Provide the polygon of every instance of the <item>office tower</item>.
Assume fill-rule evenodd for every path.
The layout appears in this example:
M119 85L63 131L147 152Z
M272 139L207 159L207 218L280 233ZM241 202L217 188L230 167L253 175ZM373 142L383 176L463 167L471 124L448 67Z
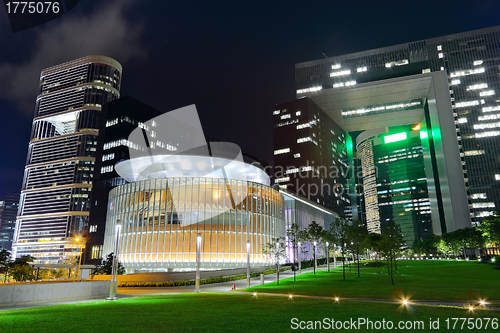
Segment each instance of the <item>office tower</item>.
M431 205L429 197L425 170L423 149L419 129L411 126L397 126L389 129L389 133L381 133L359 143L357 149L359 158L362 164L372 163L373 167L377 166L377 172L369 173L363 173L362 183L365 184L363 200L365 205L376 205L375 209L366 208L366 212L373 212L376 216L366 216L366 222L372 219L380 221L380 230L388 221L393 220L399 225L406 240L406 245L411 248L415 239L426 239L432 232ZM371 181L374 186L369 190L367 185ZM369 232L381 232L373 229Z
M498 96L500 85L500 26L434 38L366 51L296 64L296 75L297 97L308 96L333 117L339 114L341 119L346 119L354 114L347 114L348 110L357 109L355 116L363 117L395 111L386 107L401 104L408 108L424 95L426 86L419 86L417 81L410 85L410 80L419 80L424 83L425 73L445 72L447 82L439 89L447 89L454 125L454 133L442 138L444 143L454 137L458 144L460 160L463 175L452 178L448 173L448 182L464 183L468 200L465 204L473 226L483 218L492 214L500 206L500 162L496 157L500 151L500 100ZM341 96L349 98L350 92L361 86L372 90L379 83L397 79L413 91L395 98L391 94L391 88L372 100L343 102ZM463 221L454 226L441 222L441 229L433 232L449 231L467 226ZM446 191L446 185L437 182L428 189L432 198L432 192L439 192L440 188ZM343 127L347 131L372 128L366 122L357 128L350 129ZM444 176L444 170L433 162L437 172ZM442 220L444 208L436 207L433 211L439 210ZM408 120L406 124L421 122L415 118ZM450 205L448 200L441 200L441 204L445 206ZM439 131L434 133L434 139L443 134ZM455 218L464 214L456 212ZM458 162L447 160L446 164ZM442 129L441 124L435 129Z
M332 210L339 215L350 215L349 175L347 146L353 146L350 136L344 131L309 98L303 98L298 100L278 105L273 108L274 138L274 181L281 188L324 206Z
M103 106L99 126L99 135L96 152L96 161L94 170L92 196L90 205L89 226L89 233L86 242L85 262L89 264L99 264L102 260L102 246L104 242L104 236L109 193L114 187L128 183L116 173L114 166L117 162L129 159L129 147L140 148L137 144L127 140L131 132L148 121L164 113L128 96L124 96Z
M3 201L0 201L0 248L10 251L12 246L13 239L16 221L16 217L18 209L19 204L19 200L20 194L17 192L9 194Z
M28 153L13 246L16 256L29 255L35 257L37 263L59 263L73 261L79 253L81 238L88 228L89 201L93 180L93 173L98 136L98 126L102 105L119 98L122 66L113 59L103 56L89 56L44 69L41 73L39 90Z

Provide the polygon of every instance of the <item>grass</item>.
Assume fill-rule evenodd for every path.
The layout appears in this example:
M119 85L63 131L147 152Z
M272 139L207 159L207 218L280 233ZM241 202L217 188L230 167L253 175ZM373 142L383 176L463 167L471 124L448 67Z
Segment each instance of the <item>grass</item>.
M499 312L484 310L469 311L463 308L443 307L411 306L409 310L403 309L397 304L339 301L324 299L292 298L273 296L260 296L220 293L181 294L123 299L113 302L96 302L42 307L5 311L0 311L0 332L148 332L280 332L291 331L291 319L296 318L300 321L321 321L325 318L333 318L337 321L356 321L360 318L367 318L372 321L390 320L396 324L400 321L422 321L425 326L416 332L429 332L429 319L440 319L440 330L431 330L435 332L459 331L447 329L445 323L446 318L498 318ZM380 332L385 330L370 330L363 327L358 331L367 332ZM482 329L481 332L497 332L499 329Z
M480 297L492 300L500 300L500 270L494 269L493 265L475 262L455 261L398 261L398 268L400 274L394 273L395 286L393 286L387 273L387 267L376 267L362 268L360 278L357 277L357 271L353 266L351 274L346 268L346 280L342 280L342 269L338 267L329 273L323 270L315 274L309 273L298 276L295 283L292 278L281 280L278 287L276 282L246 289L251 292L286 293L308 295L349 297L356 298L372 298L389 299L397 297L402 293L416 300L476 300Z

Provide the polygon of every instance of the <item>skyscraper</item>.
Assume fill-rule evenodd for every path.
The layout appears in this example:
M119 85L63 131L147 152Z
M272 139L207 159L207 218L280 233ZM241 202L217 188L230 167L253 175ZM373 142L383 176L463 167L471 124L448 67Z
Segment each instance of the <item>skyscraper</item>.
M29 255L35 257L37 263L58 263L74 259L79 252L78 247L82 245L76 240L88 229L89 201L92 184L100 114L102 105L119 97L122 67L116 60L103 56L92 55L41 70L39 92L36 102L36 107L22 188L19 213L16 223L13 248L16 256Z
M9 251L11 250L12 245L17 213L19 204L19 192L15 192L17 193L12 193L7 196L4 201L0 201L0 247Z
M359 127L350 129L343 127L347 131L368 129L368 116L395 111L386 107L391 103L409 106L419 100L425 92L417 93L420 88L416 81L409 85L410 79L422 81L426 73L444 72L448 82L440 88L448 90L455 127L453 136L457 140L463 177L448 178L454 182L464 182L468 199L467 206L473 226L483 218L492 214L500 205L500 161L497 157L500 151L500 100L497 94L500 90L500 26L489 28L461 33L350 54L296 64L296 75L297 97L308 96L327 112L331 117L336 115L344 120L354 117L366 118L365 123L359 122ZM350 103L343 103L357 87L373 87L390 79L405 84L409 89L406 95L400 94L400 98L391 95L391 88L385 91L369 105L360 100L351 99ZM408 119L407 124L420 122L418 119ZM443 142L452 138L451 134L443 138ZM436 190L439 191L439 183L436 183ZM441 188L445 189L447 185L441 184ZM435 133L434 137L443 133ZM435 129L442 129L441 125Z

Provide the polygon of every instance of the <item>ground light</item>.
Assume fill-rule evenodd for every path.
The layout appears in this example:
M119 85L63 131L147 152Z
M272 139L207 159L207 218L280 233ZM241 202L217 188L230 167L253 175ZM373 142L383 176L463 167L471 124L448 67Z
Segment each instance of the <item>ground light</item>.
M291 295L289 295L289 299L292 299L294 297Z
M253 296L257 296L257 293L255 292L254 291Z
M337 302L339 302L340 298L339 300L339 297L335 297L334 300Z
M473 306L469 306L468 309L471 313L472 312L474 311L474 307Z

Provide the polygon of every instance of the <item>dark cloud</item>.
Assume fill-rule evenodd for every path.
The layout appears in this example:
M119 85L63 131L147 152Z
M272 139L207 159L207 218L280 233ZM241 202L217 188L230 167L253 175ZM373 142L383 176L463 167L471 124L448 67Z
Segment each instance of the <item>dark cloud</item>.
M12 102L17 106L18 111L27 116L32 116L34 107L40 71L44 68L91 54L99 54L109 56L119 61L122 65L133 58L145 56L147 51L140 43L140 38L143 32L143 25L139 23L132 23L127 20L125 13L132 2L116 1L99 8L89 15L73 15L69 13L57 23L37 32L35 45L32 55L27 62L20 64L4 63L0 65L0 97Z

